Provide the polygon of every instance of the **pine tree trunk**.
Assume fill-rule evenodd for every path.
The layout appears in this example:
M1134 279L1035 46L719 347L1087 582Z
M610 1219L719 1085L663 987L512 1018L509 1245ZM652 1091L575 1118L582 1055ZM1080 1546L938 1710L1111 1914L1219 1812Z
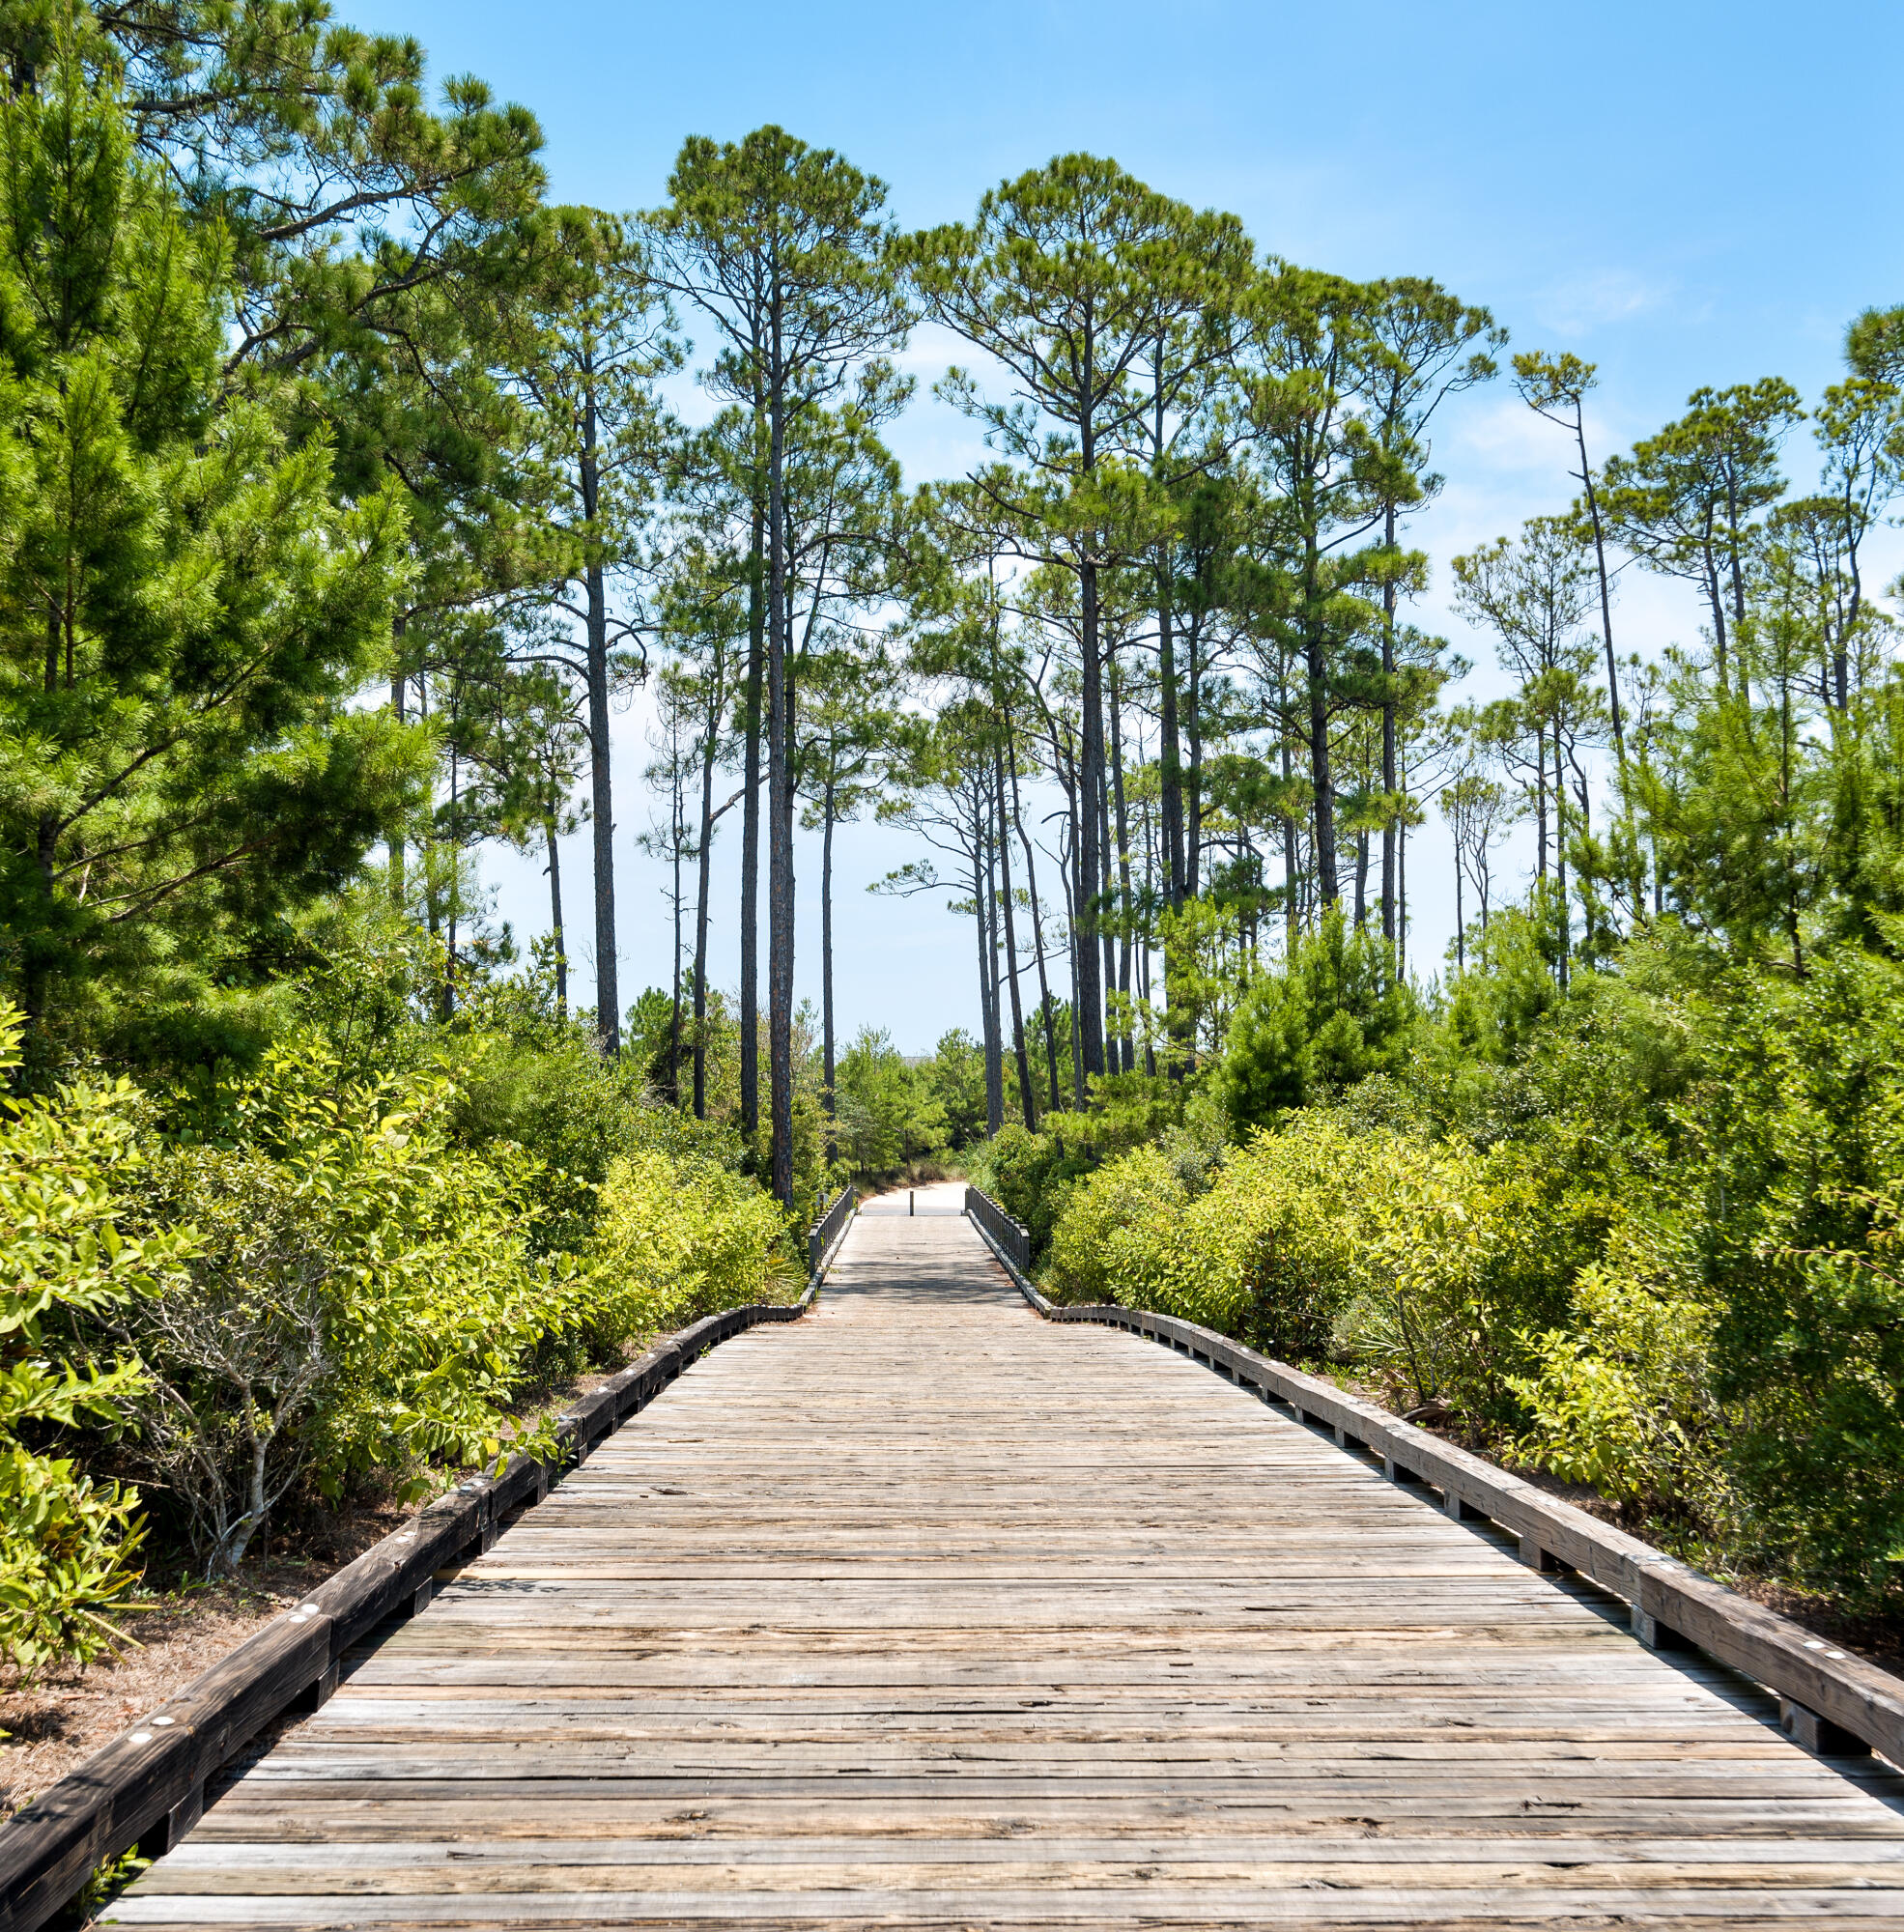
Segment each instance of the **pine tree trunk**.
M1096 906L1103 869L1098 801L1103 780L1104 756L1101 680L1098 647L1099 617L1096 565L1088 559L1080 569L1082 611L1082 706L1078 816L1081 836L1077 853L1078 893L1072 920L1079 936L1072 1004L1084 1059L1076 1073L1081 1093L1090 1076L1104 1073L1103 980L1097 954L1098 924Z
M1026 856L1029 900L1034 925L1034 947L1040 997L1040 1011L1047 1051L1048 1072L1048 1107L1056 1112L1063 1108L1052 998L1050 992L1040 905L1037 893L1033 844L1023 823L1015 762L1010 769L1012 821Z
M620 1039L614 877L613 816L611 761L611 717L608 665L606 582L600 549L598 454L595 392L592 382L584 387L581 476L583 512L590 531L585 568L588 731L590 744L597 1012L597 1029L603 1052L611 1059L619 1057Z
M988 1134L995 1135L1003 1124L1002 1026L1000 1020L995 862L990 828L989 788L974 781L976 878L979 888L978 906L980 946L981 1010Z
M390 687L392 715L400 726L406 724L407 673L403 668L402 656L409 613L400 611L395 615L392 626L393 651L397 659L397 668L393 671ZM391 902L401 910L406 895L406 856L405 841L401 829L392 832L388 844L388 883Z
M1145 866L1143 887L1146 908L1154 905L1157 875L1156 833L1147 800L1142 808L1141 822ZM1151 1010L1152 987L1151 969L1152 945L1148 930L1145 942L1136 952L1138 981L1137 990L1147 1011ZM1157 1065L1151 1029L1147 1025L1144 1051L1146 1076L1152 1079L1156 1077Z
M792 1135L793 1089L792 1050L795 890L792 842L794 792L792 694L788 659L785 501L784 497L785 380L781 365L781 319L778 294L773 307L770 372L768 669L769 926L769 1084L771 1190L785 1209L793 1208Z
M1100 858L1099 870L1094 876L1093 887L1100 911L1095 921L1098 928L1098 952L1102 966L1102 983L1106 994L1104 1035L1104 1071L1114 1073L1120 1070L1117 1034L1109 1014L1110 997L1117 989L1115 920L1103 918L1103 911L1116 903L1112 870L1114 844L1111 831L1108 751L1100 763L1094 805Z
M740 1080L741 1128L744 1141L752 1148L759 1127L758 1043L759 1033L758 951L759 861L761 807L761 749L766 611L763 578L766 515L756 497L753 511L749 604L749 644L744 705L745 729L740 925Z
M1190 641L1188 729L1189 749L1185 839L1184 896L1189 899L1198 896L1202 875L1203 816L1202 800L1203 742L1200 703L1203 667L1200 658L1200 638L1193 633Z
M680 1098L680 1073L683 1038L683 1001L682 992L683 938L682 930L685 896L681 881L683 834L679 805L679 780L678 767L674 779L676 804L673 815L671 914L672 921L671 993L668 1091L670 1105L678 1109Z
M719 717L717 710L705 720L706 729L703 741L694 963L692 1066L692 1107L696 1120L706 1120L706 1082L707 960L711 886L711 852L714 826L713 788Z
M1158 567L1158 624L1160 755L1160 794L1166 901L1173 911L1180 908L1186 895L1182 782L1174 627L1167 565Z
M1407 840L1407 827L1404 824L1398 827L1397 849L1397 971L1405 976L1407 970L1408 923L1406 859Z
M1395 652L1396 588L1392 578L1383 586L1381 749L1381 783L1384 799L1381 839L1381 926L1384 939L1392 945L1396 937L1396 881L1397 821L1393 802L1397 789L1396 764L1397 708L1395 694L1396 659ZM1397 542L1397 512L1392 502L1386 507L1385 543L1391 556Z
M1003 748L994 745L994 789L996 838L999 861L1008 980L1011 1007L1014 1062L1019 1085L1022 1122L1029 1130L1036 1130L1037 1119L1022 1009L1009 851L1010 831L1008 821ZM1004 721L1006 738L1009 737L1009 713Z
M821 893L822 931L822 979L823 1104L828 1124L826 1157L830 1165L838 1156L833 1130L836 1118L836 1048L833 930L833 852L836 788L833 774L829 772L824 792Z
M1085 1112L1087 1104L1087 1075L1083 1044L1083 1033L1076 991L1081 976L1080 955L1088 952L1091 942L1081 929L1076 909L1077 895L1071 868L1061 867L1061 879L1065 887L1067 918L1069 966L1073 997L1069 1003L1073 1101L1076 1112ZM1075 854L1079 848L1074 838L1072 850Z
M1305 649L1315 844L1314 858L1321 906L1336 904L1340 896L1337 866L1335 807L1328 729L1327 654L1319 623L1310 622Z
M1293 813L1285 813L1282 819L1282 836L1285 880L1286 958L1293 958L1300 923L1298 895L1297 823ZM1286 729L1280 735L1279 745L1281 771L1286 798L1293 774L1293 759L1289 734ZM1279 708L1287 713L1286 689L1279 681Z
M1565 845L1566 809L1560 728L1556 718L1553 733L1554 751L1555 867L1559 932L1558 985L1563 994L1569 987L1569 955L1571 949L1571 917L1568 903Z
M1549 872L1549 827L1547 759L1547 732L1544 724L1537 728L1537 767L1539 775L1537 784L1537 878L1544 881Z
M1457 934L1458 973L1464 974L1464 918L1463 904L1463 867L1459 838L1457 835L1455 860L1455 875L1457 909Z
M1112 793L1120 897L1118 988L1124 1001L1124 1017L1120 1026L1120 1059L1123 1072L1135 1071L1135 1052L1128 1005L1132 987L1133 918L1132 877L1122 729L1122 692L1115 656L1111 665L1110 698Z
M548 862L547 869L550 882L552 926L557 1016L565 1023L568 1016L568 963L566 954L559 850L556 820L553 813L544 815L543 826Z
M458 686L452 682L450 778L447 842L450 858L446 953L440 999L440 1015L445 1024L454 1016L458 952L462 849L459 825L460 813L460 763L457 749Z
M1584 438L1583 407L1577 402L1576 426L1583 493L1594 539L1603 626L1604 644L1608 680L1609 713L1619 769L1624 770L1625 758L1623 711L1620 700L1616 661L1610 617L1610 593L1602 520ZM1724 645L1721 639L1721 667Z

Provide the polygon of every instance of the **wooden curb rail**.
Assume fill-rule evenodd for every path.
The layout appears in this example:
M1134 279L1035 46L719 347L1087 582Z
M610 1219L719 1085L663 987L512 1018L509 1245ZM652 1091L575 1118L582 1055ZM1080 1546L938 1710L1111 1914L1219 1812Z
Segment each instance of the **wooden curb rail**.
M978 1189L967 1188L968 1215L1030 1303L1047 1321L1103 1323L1164 1344L1331 1433L1340 1446L1378 1458L1389 1480L1437 1491L1442 1508L1457 1520L1487 1520L1519 1538L1520 1558L1538 1571L1572 1570L1627 1601L1634 1634L1654 1649L1693 1646L1767 1688L1778 1697L1781 1726L1796 1743L1820 1755L1858 1755L1873 1748L1904 1769L1904 1683L1637 1539L1335 1385L1258 1353L1218 1333L1174 1317L1109 1304L1055 1305L1036 1288L996 1229L1026 1231Z
M551 1486L708 1350L754 1324L797 1320L809 1309L853 1212L851 1188L835 1199L810 1236L810 1279L798 1301L739 1306L702 1319L640 1357L556 1419L557 1455L550 1462L516 1453L496 1475L469 1478L358 1557L43 1793L0 1829L0 1932L35 1932L77 1895L97 1866L134 1849L157 1857L181 1839L202 1813L207 1781L231 1762L259 1731L285 1714L319 1709L336 1688L343 1655L383 1622L426 1608L440 1577L490 1548L508 1518L543 1500Z

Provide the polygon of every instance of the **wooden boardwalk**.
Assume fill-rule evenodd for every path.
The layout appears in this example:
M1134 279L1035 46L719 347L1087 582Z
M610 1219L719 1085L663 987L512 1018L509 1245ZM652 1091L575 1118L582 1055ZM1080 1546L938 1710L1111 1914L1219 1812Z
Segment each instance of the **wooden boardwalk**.
M1020 1302L963 1220L861 1218L812 1316L747 1334L713 1351L361 1663L327 1708L284 1736L108 1914L108 1922L148 1927L1464 1925L1904 1925L1904 1797L1876 1760L1819 1763L1777 1735L1765 1701L1714 1667L1643 1650L1614 1605L1529 1571L1482 1527L1458 1525L1354 1458L1187 1360L1106 1328L1043 1323Z

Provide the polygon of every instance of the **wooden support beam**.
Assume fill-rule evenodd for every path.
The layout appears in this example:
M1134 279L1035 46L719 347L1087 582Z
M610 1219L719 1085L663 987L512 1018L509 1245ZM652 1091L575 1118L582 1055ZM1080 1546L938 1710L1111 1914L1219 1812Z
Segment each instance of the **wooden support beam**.
M1786 1735L1807 1751L1820 1756L1870 1756L1870 1747L1852 1733L1793 1699L1780 1696L1779 1701L1780 1727Z

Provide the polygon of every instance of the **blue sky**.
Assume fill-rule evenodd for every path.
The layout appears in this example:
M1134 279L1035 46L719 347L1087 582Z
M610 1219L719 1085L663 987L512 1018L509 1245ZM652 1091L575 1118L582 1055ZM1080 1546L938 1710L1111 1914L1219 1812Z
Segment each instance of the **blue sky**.
M621 209L656 206L684 135L734 138L766 120L842 153L890 183L894 213L908 226L967 215L986 185L1069 149L1108 153L1163 192L1237 213L1265 249L1350 275L1425 274L1492 308L1520 347L1569 348L1600 364L1603 387L1591 422L1597 459L1676 414L1691 388L1783 374L1809 398L1836 375L1843 325L1864 306L1904 301L1904 209L1890 94L1904 54L1904 9L1890 4L1618 4L1577 9L1505 5L1020 4L656 7L580 0L335 0L342 18L422 40L437 76L472 71L540 116L555 196ZM899 834L852 830L841 840L839 1000L842 1023L885 1025L907 1050L925 1050L942 1028L977 1019L968 934L936 901L867 897L864 885L913 854ZM1441 603L1446 558L1568 498L1563 440L1497 385L1462 400L1439 430L1435 456L1448 487L1412 534L1437 564L1420 620L1452 636L1487 675L1492 654ZM617 798L623 988L667 981L668 953L659 870L632 849L649 810L639 784L643 721L639 705L619 724ZM1697 615L1681 591L1627 571L1614 619L1622 650L1693 639ZM892 437L911 481L958 470L977 448L963 421L924 401ZM1453 923L1443 841L1430 831L1409 857L1419 893L1416 963L1435 965ZM543 887L535 868L504 860L487 864L502 914L540 930ZM799 987L817 994L817 855L803 865ZM925 391L953 350L924 333L907 353ZM1804 488L1815 465L1805 429L1788 445L1788 472ZM733 979L734 921L724 901L717 977ZM563 868L582 913L583 845ZM1904 549L1888 543L1885 567L1904 568Z

